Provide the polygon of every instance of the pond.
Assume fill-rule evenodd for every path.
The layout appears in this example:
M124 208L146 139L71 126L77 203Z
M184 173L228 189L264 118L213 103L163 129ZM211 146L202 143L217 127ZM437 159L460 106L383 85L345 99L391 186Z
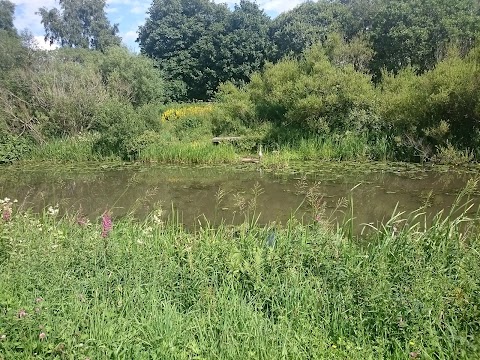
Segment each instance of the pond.
M126 165L112 166L93 164L53 166L41 165L28 165L1 168L0 181L0 197L18 199L19 206L37 211L58 204L61 212L81 213L95 221L107 209L116 217L132 214L140 218L153 211L162 208L165 219L174 211L184 225L191 226L207 221L216 225L223 220L228 224L242 222L247 215L250 219L258 217L258 223L263 224L273 221L284 223L292 216L309 221L316 217L325 220L342 220L346 202L353 203L353 212L356 224L371 223L375 224L389 219L395 209L408 213L427 204L426 211L431 214L450 207L459 191L464 188L468 180L476 176L477 171L465 169L461 171L446 168L422 167L405 164L390 164L325 163L321 164L300 164L283 169L266 169L262 165L252 164L238 167L224 166L205 167L195 166Z

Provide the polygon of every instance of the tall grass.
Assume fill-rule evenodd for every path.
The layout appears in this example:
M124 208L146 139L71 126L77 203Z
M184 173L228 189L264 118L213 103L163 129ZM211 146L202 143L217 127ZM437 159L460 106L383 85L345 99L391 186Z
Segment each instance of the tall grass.
M203 141L191 142L177 142L162 144L150 144L144 149L140 151L139 160L148 162L153 161L164 163L185 164L208 164L231 163L238 161L238 156L232 146L224 145L220 145L216 146L212 144L211 139Z
M436 218L432 226L422 231L414 222L397 229L390 222L360 240L329 229L320 223L304 224L292 219L284 226L203 227L190 233L174 221L163 221L154 213L143 222L127 219L113 219L113 230L103 239L100 224L87 225L72 217L56 218L52 212L38 216L27 213L14 213L0 224L0 357L10 359L52 358L85 359L187 359L192 358L215 359L474 359L480 357L480 245L477 217L469 218L464 208Z
M27 158L34 161L48 161L73 162L107 160L99 154L94 151L93 148L96 139L95 135L88 134L79 136L71 137L60 139L54 139L50 140L44 144L34 147Z

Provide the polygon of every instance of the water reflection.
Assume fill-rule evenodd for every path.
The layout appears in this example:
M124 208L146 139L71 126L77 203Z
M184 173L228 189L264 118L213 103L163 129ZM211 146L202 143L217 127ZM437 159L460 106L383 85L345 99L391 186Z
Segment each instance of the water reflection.
M428 171L364 172L332 167L327 164L305 174L300 173L290 174L273 174L254 167L244 170L234 170L228 167L131 167L111 169L94 166L90 168L10 169L0 175L0 196L20 199L24 206L39 211L50 205L59 204L61 209L71 212L80 211L94 220L107 209L112 209L113 216L122 216L130 212L140 217L161 206L165 211L166 216L175 208L185 224L191 225L207 219L214 224L223 220L228 223L241 222L247 213L260 214L259 223L266 223L272 221L284 222L297 210L294 216L311 218L316 215L305 199L307 189L317 183L316 191L321 197L326 210L325 217L335 208L340 198L353 198L355 223L375 223L389 218L397 205L399 211L412 212L429 200L428 212L435 213L451 205L456 195L473 175L447 172L443 173ZM302 183L309 185L302 188Z

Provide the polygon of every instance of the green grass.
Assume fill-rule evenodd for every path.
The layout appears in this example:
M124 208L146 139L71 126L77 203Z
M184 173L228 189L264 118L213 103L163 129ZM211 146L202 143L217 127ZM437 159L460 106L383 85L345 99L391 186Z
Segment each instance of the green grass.
M179 142L149 145L139 153L139 160L148 162L153 161L162 163L181 164L209 164L232 163L237 162L239 158L232 146L224 145L220 145L216 146L211 143L211 138L204 141L188 142L183 143Z
M266 165L285 165L292 161L322 160L327 161L352 161L385 160L391 158L386 141L381 139L375 143L369 143L367 137L347 133L341 136L337 135L325 137L302 139L282 144L278 146L264 146L264 157L262 161ZM152 141L140 149L135 160L146 162L156 162L174 164L207 164L238 163L242 157L256 156L256 154L250 154L243 149L230 145L215 146L211 142L211 137L206 137L193 141L180 141L169 138L167 133L159 134L157 141ZM119 161L121 157L113 155L105 157L94 151L94 144L96 140L95 135L85 135L63 139L52 140L33 149L26 160L37 161L79 162L92 161Z
M34 147L27 157L27 160L38 161L48 161L71 162L79 162L105 160L113 160L104 158L93 150L93 146L96 139L95 136L88 134L89 135L78 136L61 139L56 139L50 140L44 144Z
M373 143L363 135L359 136L347 131L344 135L334 135L326 137L309 138L297 140L293 142L280 145L276 149L272 148L267 148L265 152L264 163L273 165L286 164L291 161L307 161L312 160L335 161L367 161L376 160L385 161L394 157L390 154L388 145L385 139L380 139Z
M46 214L14 213L11 219L0 223L0 359L347 359L475 359L480 357L480 242L477 217L468 219L464 210L458 215L438 216L425 232L411 220L408 226L394 227L397 217L361 240L337 231L332 231L318 223L302 224L293 219L283 227L257 226L202 228L190 233L173 221L162 223L153 215L141 222L131 219L114 219L114 228L107 238L102 238L100 225L79 226L74 217L55 218ZM265 240L275 230L275 246L268 247Z

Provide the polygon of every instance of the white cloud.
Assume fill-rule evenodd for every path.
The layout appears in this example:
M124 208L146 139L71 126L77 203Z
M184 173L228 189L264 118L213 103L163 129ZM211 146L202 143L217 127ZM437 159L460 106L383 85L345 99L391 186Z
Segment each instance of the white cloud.
M262 8L269 14L275 16L282 12L292 9L305 1L306 0L288 0L290 1L282 0L275 0L271 1L263 0L257 0L257 3L261 9ZM220 0L213 0L217 3L225 3L231 6L239 3L241 1L233 0L226 0L228 1Z
M46 50L53 50L58 48L58 46L59 45L55 44L50 45L50 43L45 41L43 36L34 36L34 38L39 49Z
M27 28L36 35L43 33L43 26L41 23L41 16L34 14L42 7L51 8L58 5L56 0L11 0L16 6L16 11L14 24L16 28L20 31Z
M288 1L282 0L276 0L272 1L260 1L259 4L265 11L269 12L273 12L277 14L292 9L302 3L306 1L304 0L296 0L292 1L292 0Z

